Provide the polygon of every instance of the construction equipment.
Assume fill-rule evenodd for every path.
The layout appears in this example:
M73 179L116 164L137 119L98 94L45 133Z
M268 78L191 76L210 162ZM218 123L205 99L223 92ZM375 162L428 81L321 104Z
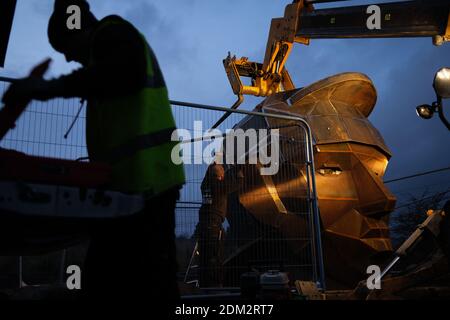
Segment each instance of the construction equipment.
M362 280L359 285L346 297L350 299L366 299L407 298L413 295L430 298L429 295L438 297L438 294L448 297L449 276L450 240L450 222L448 214L450 207L450 202L447 203L442 210L429 210L427 218L396 251L390 261L379 276L375 280L379 286L379 290L370 290L367 284L367 280Z
M295 87L285 65L295 43L309 45L311 39L357 38L425 37L433 37L434 44L438 45L450 40L450 26L449 5L448 1L410 1L394 3L374 4L380 8L383 14L382 28L371 30L367 28L366 21L369 16L367 12L367 6L360 6L315 10L308 2L301 0L296 0L286 7L284 17L272 19L266 51L263 63L252 62L245 58L237 59L229 55L223 62L234 93L236 94L261 96L266 97L281 91L293 90ZM239 77L249 77L252 81L252 86L244 86Z
M444 210L439 210L433 211L432 209L429 213L428 218L420 225L418 227L408 239L402 244L400 248L396 250L394 259L388 265L383 271L380 276L380 282L401 259L406 257L412 252L417 249L417 247L427 241L433 241L438 242L438 238L441 234L441 225L444 219L446 219L446 214Z
M326 9L314 9L313 4L323 1L315 1L295 0L292 4L286 5L284 17L272 19L271 25L263 63L253 62L245 57L237 58L229 53L223 62L225 69L233 91L239 98L233 108L237 108L243 101L243 95L250 95L266 97L278 92L292 90L295 86L285 66L295 43L308 45L312 39L369 38L432 37L434 45L441 45L445 42L450 41L450 4L446 0L413 1L373 4L369 7L375 6L381 9L381 28L369 29L366 21L372 15L368 5ZM240 77L246 77L251 79L251 85L244 85ZM226 118L222 117L213 127L218 127Z

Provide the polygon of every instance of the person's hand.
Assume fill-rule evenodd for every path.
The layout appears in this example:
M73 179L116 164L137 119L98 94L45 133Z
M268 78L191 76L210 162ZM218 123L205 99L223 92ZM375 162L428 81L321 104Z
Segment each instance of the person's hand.
M17 103L26 102L33 99L42 101L46 101L52 97L49 93L49 82L39 77L35 77L31 76L31 77L20 79L13 83L5 93L1 101L6 105L17 104Z

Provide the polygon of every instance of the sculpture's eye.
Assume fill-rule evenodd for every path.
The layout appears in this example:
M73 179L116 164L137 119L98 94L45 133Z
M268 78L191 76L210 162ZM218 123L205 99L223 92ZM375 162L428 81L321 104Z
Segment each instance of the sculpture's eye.
M319 169L319 173L324 176L327 175L333 175L338 176L343 173L342 172L342 171L338 169L332 169L326 168L328 169Z
M335 167L323 166L318 170L320 172L318 173L324 176L338 176L342 174L342 169L336 166Z
M338 176L342 174L342 169L337 165L333 165L323 164L318 171L319 173L320 174L324 176Z

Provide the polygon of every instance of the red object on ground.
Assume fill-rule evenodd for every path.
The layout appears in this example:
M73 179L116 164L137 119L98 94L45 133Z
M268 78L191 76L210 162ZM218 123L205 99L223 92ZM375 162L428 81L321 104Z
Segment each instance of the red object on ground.
M30 156L19 152L0 149L0 180L7 181L22 181L30 183L60 185L84 188L101 188L109 185L111 174L111 169L109 165L102 163L91 163Z

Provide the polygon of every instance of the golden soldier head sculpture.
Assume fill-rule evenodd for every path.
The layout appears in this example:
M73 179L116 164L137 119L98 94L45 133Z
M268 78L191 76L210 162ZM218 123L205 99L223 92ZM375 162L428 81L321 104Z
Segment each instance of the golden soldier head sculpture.
M388 229L388 218L395 205L395 198L383 184L383 177L391 154L380 134L368 120L377 100L376 91L369 77L358 73L344 73L325 79L305 88L271 95L257 107L255 111L300 116L308 122L313 132L317 191L322 228L323 253L328 288L351 287L366 276L366 269L369 265L381 263L392 250ZM241 182L232 189L235 195L227 198L228 205L223 215L230 223L228 238L244 238L248 240L232 239L236 244L229 256L224 258L225 264L246 264L250 260L258 258L280 260L292 258L291 264L295 264L294 257L307 257L307 242L302 241L302 235L306 235L310 222L304 213L308 210L307 205L298 205L307 202L307 189L304 147L305 141L302 132L294 122L266 117L265 119L249 116L236 125L235 129L280 128L280 168L278 173L272 176L261 176L257 165L240 166ZM225 183L232 178L233 166L226 165ZM248 217L242 221L242 216L250 216L255 228L251 227ZM283 240L289 249L279 245ZM279 247L273 247L276 238ZM267 255L261 258L261 252Z
M303 89L282 95L276 95L269 98L262 104L261 109L268 112L280 112L298 115L305 119L311 127L315 142L315 161L317 188L323 231L324 262L329 285L333 285L334 280L343 284L352 284L364 276L367 266L379 263L392 251L388 227L389 214L394 208L396 200L383 183L384 174L391 154L379 132L368 120L377 100L377 94L372 82L367 76L357 73L344 73L325 79ZM271 125L277 126L275 122L268 119Z

